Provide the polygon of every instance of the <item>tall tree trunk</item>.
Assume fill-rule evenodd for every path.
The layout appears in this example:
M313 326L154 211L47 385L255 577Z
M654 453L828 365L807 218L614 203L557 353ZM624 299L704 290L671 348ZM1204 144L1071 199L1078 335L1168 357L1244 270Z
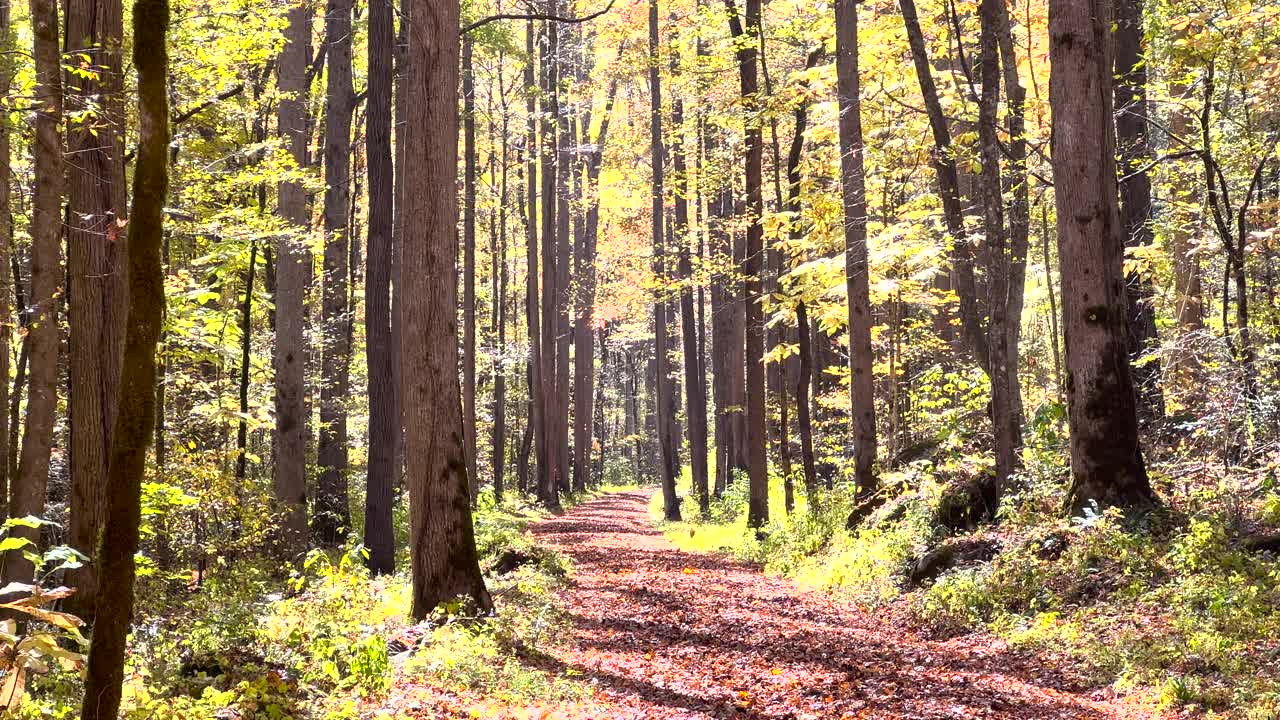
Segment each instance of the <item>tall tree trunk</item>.
M391 297L392 237L394 221L394 172L391 141L392 125L392 66L394 50L394 10L389 0L371 0L369 7L367 130L368 184L369 205L365 297L365 318L368 367L369 435L364 536L364 544L368 551L367 565L373 574L388 574L394 571L395 541L393 524L395 451L400 424L395 412L394 361L391 337Z
M555 194L556 211L555 216L555 338L556 342L555 369L555 385L557 400L557 410L554 423L559 489L567 494L571 489L571 460L569 446L569 418L571 385L570 362L570 349L572 337L570 284L571 256L571 189L570 180L573 174L573 155L576 136L569 124L573 109L560 107L561 95L567 96L567 78L570 64L564 58L573 56L574 38L572 32L566 32L555 58L555 82L551 88L556 97L557 112L554 117L557 127Z
M503 93L501 112L501 140L494 140L501 143L500 158L502 168L498 194L498 213L496 246L493 261L493 290L494 322L496 337L494 359L494 389L493 406L494 422L491 470L495 501L500 504L504 495L504 481L507 435L506 406L506 386L508 367L505 361L508 283L507 244L509 146L509 110L502 79L505 55L500 52L498 59L499 91Z
M764 350L764 323L761 303L764 253L762 173L763 139L758 116L757 46L754 41L760 24L761 0L745 0L745 30L735 0L726 0L731 33L737 47L741 95L744 104L745 140L745 182L748 222L743 260L745 317L746 413L743 441L746 450L749 487L748 526L761 529L768 521L768 477Z
M869 297L869 269L866 232L866 210L858 57L858 21L856 0L836 0L836 31L838 90L840 113L839 129L841 156L846 278L847 285L851 407L851 418L855 448L855 478L859 494L864 496L876 490L877 483L873 468L876 457L876 426L873 371L874 353L871 343L872 316Z
M1010 268L1012 260L1005 220L1001 161L1002 157L997 120L1001 83L998 33L1002 30L1000 20L1003 0L982 0L980 7L981 32L980 36L981 82L978 129L981 163L980 181L983 211L983 226L987 253L988 330L991 388L991 413L995 450L995 488L1003 487L1016 468L1020 435L1017 413L1013 403L1012 381L1016 381L1016 357L1011 357L1007 338L1010 324L1014 321L1009 315Z
M247 469L249 394L250 369L252 345L252 320L253 298L258 251L256 238L251 243L249 262L245 276L245 287L241 310L241 350L238 385L238 394L240 418L237 429L236 479L238 488L242 488Z
M136 0L133 9L134 65L138 74L139 137L132 210L128 227L128 309L121 378L120 403L113 432L108 467L104 521L97 547L100 571L99 600L86 677L81 720L114 720L118 715L123 683L126 642L134 607L135 554L138 550L141 515L141 488L154 421L156 350L164 309L164 272L160 257L163 238L163 210L167 193L169 127L166 41L169 19L168 0ZM49 75L57 76L56 23L51 23L46 51L36 53ZM32 1L34 18L57 19L52 5L42 0ZM51 236L56 242L56 225L51 224Z
M1123 276L1123 238L1117 202L1117 181L1110 86L1112 71L1112 0L1050 0L1049 21L1051 74L1050 101L1055 123L1052 151L1064 317L1072 477L1067 506L1076 513L1091 502L1129 507L1151 506L1155 501L1138 443L1138 426L1125 325L1126 300Z
M689 210L690 182L686 166L683 107L682 99L677 93L673 99L672 126L673 169L675 176L674 238L677 244L680 304L686 399L686 417L693 491L697 498L701 515L705 517L710 513L710 491L708 479L708 452L705 379L701 372L698 345L698 327L694 304L693 277L689 243Z
M543 503L554 510L560 506L559 495L563 469L559 464L558 427L563 399L557 389L557 289L558 285L557 218L557 134L559 70L558 30L555 22L549 22L545 24L546 46L542 56L543 104L542 108L541 155L542 259L541 314L542 329L541 354L542 366L541 389L543 397L543 451L539 459L540 493ZM558 10L557 0L547 0L548 14L555 15Z
M10 500L10 517L42 516L44 512L57 399L58 350L57 296L62 273L60 268L61 200L65 184L62 135L63 109L57 5L51 0L30 0L33 35L33 55L35 67L34 110L34 187L31 203L31 271L27 337L30 343L27 405L20 457ZM3 564L3 583L32 581L34 568L21 549L8 552ZM39 529L16 525L10 536L27 540L34 544L39 542ZM104 563L99 563L100 578L107 572Z
M530 367L531 431L535 453L536 476L535 494L549 505L554 501L546 496L544 476L549 470L546 461L546 395L543 376L542 335L539 308L538 178L539 143L540 139L536 99L539 89L535 84L535 64L537 60L534 25L531 19L526 25L526 62L524 73L527 125L525 148L526 214L526 320L530 344Z
M707 224L712 267L716 270L711 290L712 326L712 392L715 409L716 471L713 490L714 497L720 497L735 473L746 469L745 454L742 439L744 429L745 377L743 322L745 309L742 304L741 283L736 279L740 258L729 222L733 212L732 182L724 178L719 186L709 189ZM706 133L704 154L709 158L717 151L718 128L710 128Z
M81 118L67 125L67 241L70 372L70 545L91 556L102 521L108 455L119 396L127 285L124 263L128 253L122 227L127 215L124 161L124 129L122 61L123 11L120 0L69 0L65 6L65 52L78 53L94 73L67 73L64 82L67 107ZM96 588L96 563L92 561L68 573L67 582L78 589L67 609L92 621Z
M669 368L667 303L665 299L664 216L664 182L661 85L659 49L658 0L649 0L649 80L651 95L650 129L652 184L651 220L653 249L653 269L658 286L654 303L654 338L656 398L655 418L662 457L661 467L664 504L664 518L669 521L681 520L680 499L677 494L676 484L678 468L676 438L672 430L676 420L672 411L673 393Z
M1147 90L1147 69L1144 44L1143 0L1115 0L1115 86L1116 126L1120 179L1119 183L1121 219L1126 249L1150 246L1154 239L1152 225L1152 187L1146 168L1150 160ZM1146 355L1158 340L1155 323L1154 295L1150 272L1130 271L1126 276L1128 302L1126 320L1131 355L1136 359ZM1163 416L1163 397L1158 358L1132 365L1140 421L1150 422Z
M351 526L347 484L348 446L346 405L349 393L348 279L349 261L347 218L349 204L350 142L354 96L352 84L352 0L328 0L325 22L327 50L327 76L324 139L324 164L326 188L324 198L325 241L321 317L323 336L320 398L320 423L318 449L319 478L317 483L313 527L317 542L325 546L335 546L341 543Z
M475 141L475 99L473 69L473 44L468 34L462 37L463 148L464 162L463 231L463 347L462 351L463 379L463 412L468 475L470 482L470 496L473 507L477 500L480 480L477 470L476 445L476 294L475 287L476 265L476 195L477 153Z
M482 611L493 607L479 568L468 495L467 460L457 367L457 185L458 142L459 6L457 0L416 0L408 8L409 44L406 53L406 115L409 121L405 158L405 187L415 190L404 195L403 280L405 284L402 365L415 370L403 376L405 440L411 515L410 549L413 581L413 617L421 621L441 603L465 595Z
M309 223L306 193L301 183L290 181L279 184L277 211L292 228L278 238L276 250L275 339L273 359L276 421L273 440L274 455L272 464L275 508L281 515L281 552L288 558L304 550L307 540L307 496L306 470L307 430L305 367L305 304L306 292L313 270L311 256L305 238ZM307 113L309 86L307 79L307 57L310 53L312 9L309 3L301 2L289 8L284 44L278 65L278 87L282 94L279 102L278 123L285 144L295 164L302 168L307 162Z
M796 381L797 424L801 442L801 456L805 488L812 497L817 488L816 465L814 449L810 402L810 394L813 369L813 353L810 327L806 303L802 299L796 306L799 363ZM794 110L794 131L787 158L786 172L787 180L786 210L791 216L790 240L797 241L801 239L799 219L801 210L800 195L801 174L800 169L808 117L808 94ZM818 48L810 52L806 59L806 69L812 69L821 58L822 50ZM809 83L802 81L802 88L807 89Z
M9 519L9 494L11 478L9 458L11 452L9 407L10 403L11 345L13 335L9 329L14 322L13 281L10 272L14 256L14 231L11 204L12 177L11 168L11 145L12 129L9 115L0 116L0 321L3 325L0 335L0 520ZM12 87L14 68L14 40L11 26L12 6L4 2L0 7L0 96L8 97Z

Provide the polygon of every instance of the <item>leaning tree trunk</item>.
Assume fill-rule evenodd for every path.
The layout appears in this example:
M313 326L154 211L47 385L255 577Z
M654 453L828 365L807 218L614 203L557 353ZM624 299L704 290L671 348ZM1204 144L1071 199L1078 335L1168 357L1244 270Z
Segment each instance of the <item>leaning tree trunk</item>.
M33 52L35 67L34 187L31 203L31 271L28 326L29 356L28 393L24 431L17 473L10 495L10 517L44 516L57 398L58 351L57 296L62 275L60 266L61 202L64 186L63 148L60 130L63 111L57 5L51 0L32 0ZM4 559L3 583L32 581L34 568L20 549L11 551ZM39 543L39 529L16 525L11 531L12 537ZM100 577L106 569L100 564Z
M364 544L368 551L367 565L373 574L387 574L394 571L395 549L393 521L395 456L399 425L394 398L394 362L391 332L391 265L394 200L394 172L391 141L392 123L392 64L394 49L394 10L388 1L374 0L369 6L367 133L368 183L369 206L365 295L365 316L368 369L369 438L364 537Z
M493 607L479 568L468 495L467 461L457 365L457 194L458 130L459 6L457 0L416 0L409 7L406 19L411 29L405 67L407 138L405 153L405 189L403 216L403 263L404 301L402 362L407 371L403 377L405 444L411 514L410 552L413 582L412 615L421 621L441 603L465 595L482 612Z
M92 114L66 127L69 162L67 166L67 261L70 369L70 545L91 556L102 520L108 455L119 392L127 288L124 262L127 252L122 223L127 215L124 158L124 126L121 48L123 36L123 9L119 0L70 0L65 6L65 49L80 54L94 72L67 75L64 85L69 112ZM67 582L78 590L68 601L68 610L92 621L95 597L96 563L91 560L82 567L68 572Z
M1072 478L1067 505L1075 513L1091 503L1141 508L1155 503L1138 442L1138 426L1126 328L1126 299L1123 272L1123 237L1117 202L1117 180L1110 84L1112 72L1112 0L1049 0L1051 80L1050 101L1055 122L1052 150L1065 335Z
M326 546L341 544L351 525L346 474L348 462L347 411L349 388L348 280L349 262L349 238L347 216L349 207L350 141L354 95L352 84L352 0L329 0L325 20L327 47L327 77L324 142L324 164L326 187L324 198L325 247L324 251L321 320L323 335L318 453L319 477L317 481L313 527L317 542Z
M740 89L745 115L745 185L748 222L743 260L745 316L746 411L744 437L749 484L748 525L758 529L768 523L768 477L764 350L764 326L761 302L764 251L762 218L763 212L762 171L763 139L758 117L757 45L755 41L760 23L761 0L745 0L745 30L734 0L725 0L739 65Z
M872 316L869 297L869 268L866 232L866 210L858 58L858 21L856 0L836 0L837 75L840 110L839 134L841 147L842 189L844 216L845 262L848 301L849 357L851 376L851 418L855 448L855 478L860 496L875 492L876 426L873 371L874 353L871 343Z
M136 0L133 9L134 63L138 76L139 135L132 208L128 226L128 308L121 380L121 400L113 432L108 468L104 522L97 549L100 566L99 604L89 653L81 720L114 720L118 715L123 683L126 643L134 609L135 554L138 550L141 518L141 490L155 417L156 349L164 311L164 273L161 257L163 238L163 215L168 183L168 123L166 38L169 20L168 0ZM34 0L33 16L53 19L52 7L35 12L46 0ZM47 59L57 60L55 41Z

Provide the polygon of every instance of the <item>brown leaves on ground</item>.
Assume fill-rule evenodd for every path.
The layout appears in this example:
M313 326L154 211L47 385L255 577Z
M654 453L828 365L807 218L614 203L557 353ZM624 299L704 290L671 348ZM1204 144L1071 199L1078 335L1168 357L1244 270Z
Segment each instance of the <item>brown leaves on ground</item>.
M648 520L648 493L625 491L585 503L566 515L541 522L532 529L539 542L570 556L576 563L571 585L560 598L573 623L574 633L537 664L552 673L572 673L596 688L596 703L536 711L538 716L552 718L682 719L773 718L784 720L915 718L958 720L967 718L1107 720L1160 717L1157 712L1104 690L1088 691L1067 669L1031 655L1015 652L987 636L970 636L939 643L916 636L895 613L871 614L835 604L828 598L799 592L790 582L720 556L683 553L667 542ZM485 717L510 716L497 709L480 712Z

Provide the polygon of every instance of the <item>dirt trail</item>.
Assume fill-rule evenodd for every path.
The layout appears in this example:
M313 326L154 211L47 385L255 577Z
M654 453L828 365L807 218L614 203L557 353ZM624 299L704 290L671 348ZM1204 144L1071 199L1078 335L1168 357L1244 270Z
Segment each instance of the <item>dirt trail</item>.
M890 614L874 616L798 590L788 581L720 556L686 553L674 548L652 525L648 516L649 492L615 493L583 504L564 515L538 523L532 531L539 541L573 558L573 582L561 599L573 622L573 634L547 658L548 670L572 673L597 687L602 708L590 717L627 719L728 718L828 719L855 718L940 718L1071 719L1154 718L1160 715L1104 690L1086 690L1070 673L980 635L938 643L915 636Z

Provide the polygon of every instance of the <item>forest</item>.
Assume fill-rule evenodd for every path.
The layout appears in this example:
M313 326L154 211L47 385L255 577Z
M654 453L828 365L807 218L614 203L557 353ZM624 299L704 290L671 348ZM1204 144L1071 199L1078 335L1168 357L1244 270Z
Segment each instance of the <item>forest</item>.
M424 720L428 718L1280 720L1280 1L1248 0L132 0L30 0L0 7L0 717L27 720Z

